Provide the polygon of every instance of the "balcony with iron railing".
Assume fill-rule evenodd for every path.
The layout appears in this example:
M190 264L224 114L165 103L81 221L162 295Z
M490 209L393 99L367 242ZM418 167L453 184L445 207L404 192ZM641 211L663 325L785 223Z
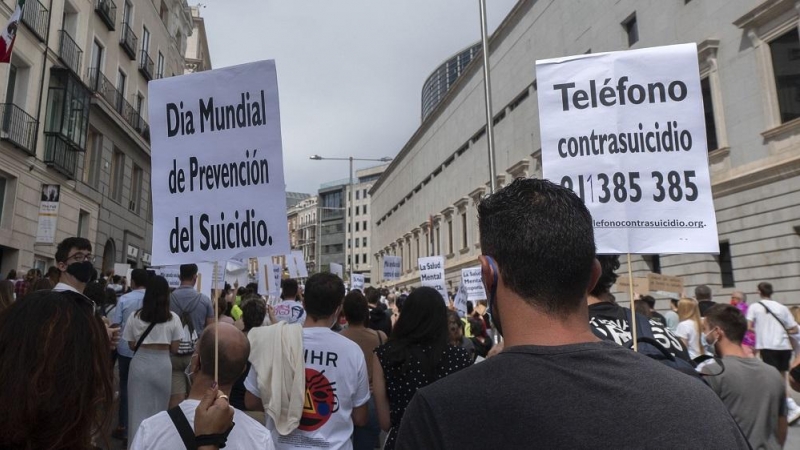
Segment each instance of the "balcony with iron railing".
M90 68L89 72L88 81L90 89L100 95L108 104L115 111L138 133L145 139L149 141L149 125L141 116L140 112L130 104L105 75L95 68Z
M7 141L31 155L35 155L35 149L36 135L38 128L38 123L35 118L28 114L20 107L11 103L4 103L0 105L0 139Z
M82 56L82 50L76 43L67 31L62 29L60 32L59 57L64 63L76 76L80 77Z
M115 29L116 12L117 8L115 4L112 0L95 0L95 10L100 18L106 25L109 31L114 31Z
M132 60L136 60L136 53L138 38L133 32L133 31L127 22L123 22L122 27L120 41L120 45L130 58Z
M36 0L28 0L23 8L21 20L41 42L44 42L47 31L49 12L41 3Z
M154 69L154 61L149 56L146 50L142 48L141 55L139 65L139 70L145 78L149 81L153 79Z
M67 140L58 134L47 134L45 137L45 153L44 162L53 169L71 179L74 178L77 166L78 152L74 150Z

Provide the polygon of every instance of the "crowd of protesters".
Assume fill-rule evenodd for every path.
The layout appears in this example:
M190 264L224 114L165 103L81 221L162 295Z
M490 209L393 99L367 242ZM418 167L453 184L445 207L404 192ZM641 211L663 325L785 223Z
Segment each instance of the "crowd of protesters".
M12 272L0 284L0 436L0 449L72 449L113 448L112 439L131 449L295 449L628 448L779 449L785 445L788 425L800 417L800 410L787 394L787 383L800 390L798 314L772 298L772 284L758 284L758 301L749 301L743 292L734 292L729 303L714 303L711 288L698 286L691 297L662 300L670 309L658 312L655 298L643 294L630 309L617 304L611 292L620 266L618 256L596 255L591 218L582 201L570 191L543 180L519 179L480 202L481 268L487 298L459 311L434 289L423 287L400 293L371 287L348 291L339 276L317 272L304 282L285 278L280 299L261 294L257 285L227 287L208 296L198 291L198 265L180 266L180 286L171 290L165 278L141 269L132 270L129 279L109 273L98 276L89 240L69 237L57 247L55 273L30 270L20 279Z

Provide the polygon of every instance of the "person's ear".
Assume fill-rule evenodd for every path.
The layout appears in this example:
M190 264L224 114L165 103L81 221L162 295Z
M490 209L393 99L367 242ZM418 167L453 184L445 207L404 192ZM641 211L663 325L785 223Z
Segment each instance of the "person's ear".
M201 364L200 357L199 353L195 353L193 359L192 357L190 361L190 365L191 369L190 372L195 373L199 373L201 369Z
M481 275L486 294L490 295L496 287L494 284L497 278L497 274L495 273L493 265L489 261L487 255L480 255L479 259L481 270Z
M66 262L60 261L61 262L57 262L57 267L61 272L66 271L67 267L67 266Z
M602 274L602 267L598 259L595 258L592 264L590 277L588 286L587 287L587 294L594 289Z

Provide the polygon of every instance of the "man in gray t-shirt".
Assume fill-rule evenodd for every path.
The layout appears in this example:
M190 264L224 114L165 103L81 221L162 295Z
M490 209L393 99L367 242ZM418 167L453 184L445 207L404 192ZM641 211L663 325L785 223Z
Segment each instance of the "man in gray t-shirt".
M181 285L170 295L170 309L181 318L186 312L191 319L194 330L198 337L202 332L204 327L213 323L215 316L211 300L205 295L198 292L195 287L197 281L198 269L197 264L186 264L180 266L180 277ZM172 367L172 380L170 404L170 408L176 406L184 400L188 392L188 386L186 380L185 370L191 362L191 353L186 354L171 355Z
M747 320L735 306L720 304L713 306L706 311L704 330L707 342L714 347L716 354L722 357L721 364L712 363L703 367L702 372L707 375L705 379L721 399L726 406L753 448L762 449L781 449L785 443L788 429L785 383L777 370L758 359L746 357L741 343L747 330Z

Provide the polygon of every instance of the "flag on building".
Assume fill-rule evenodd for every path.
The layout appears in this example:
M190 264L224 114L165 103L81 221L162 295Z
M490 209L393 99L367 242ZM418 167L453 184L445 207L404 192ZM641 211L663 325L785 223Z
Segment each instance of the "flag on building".
M22 11L24 6L25 0L18 0L15 10L4 29L0 35L0 63L10 63L13 47L17 32L17 26L22 15Z

